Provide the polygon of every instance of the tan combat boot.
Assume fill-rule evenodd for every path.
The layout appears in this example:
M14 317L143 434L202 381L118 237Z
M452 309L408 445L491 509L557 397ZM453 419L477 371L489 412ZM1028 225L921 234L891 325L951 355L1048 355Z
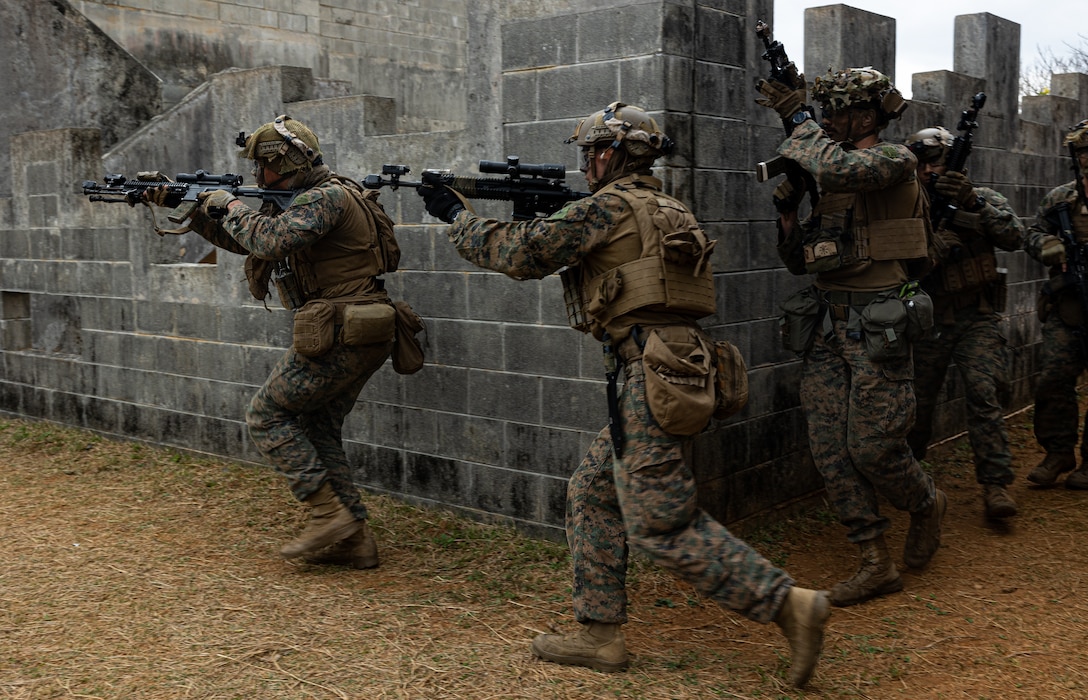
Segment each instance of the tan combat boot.
M947 509L947 496L941 489L936 489L935 499L928 508L910 514L910 524L904 548L903 558L906 565L912 568L922 568L926 566L939 548L941 540L941 529L943 518Z
M1017 505L1003 485L997 484L983 484L986 517L993 519L1001 519L1014 516L1018 513Z
M349 509L344 506L330 485L326 482L305 501L311 508L310 520L298 538L284 545L280 551L282 557L289 559L309 554L313 554L326 547L355 534L361 526Z
M580 631L564 635L552 634L540 634L532 641L531 648L534 655L544 660L562 664L583 666L606 672L618 672L627 668L628 662L625 646L625 640L620 624L592 622L583 625Z
M1065 482L1065 487L1069 489L1078 490L1088 490L1088 465L1082 464L1082 466L1069 475Z
M377 567L380 563L375 539L367 523L364 520L359 530L354 534L334 544L315 554L305 556L305 561L310 564L344 566L356 569L368 569Z
M1044 459L1026 476L1027 480L1040 486L1047 487L1052 486L1060 475L1065 472L1072 471L1076 466L1076 460L1073 453L1048 453Z
M888 552L884 537L880 535L874 539L858 543L860 550L860 565L858 571L849 579L833 586L830 592L830 602L837 607L851 606L873 598L902 590L903 582Z
M822 649L825 624L830 615L830 606L827 592L793 587L789 592L774 621L781 628L789 643L791 652L790 683L799 688L804 686L812 676Z

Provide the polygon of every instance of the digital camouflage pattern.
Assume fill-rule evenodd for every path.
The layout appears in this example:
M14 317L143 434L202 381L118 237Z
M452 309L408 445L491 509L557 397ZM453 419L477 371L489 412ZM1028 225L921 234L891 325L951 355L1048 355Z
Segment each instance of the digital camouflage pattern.
M1065 136L1063 141L1067 146L1071 144L1077 149L1088 147L1088 118L1073 126Z
M852 106L865 105L879 102L883 95L890 90L894 89L890 80L887 76L871 67L849 68L835 72L829 71L827 75L822 77L818 76L813 80L812 98L825 109L836 111Z
M809 119L795 128L791 137L783 142L777 149L778 153L796 162L813 176L821 192L833 192L842 193L880 190L915 178L917 159L905 145L883 142L869 148L859 149L846 149L828 137L821 127Z
M576 265L582 259L608 242L608 234L623 203L618 197L589 197L571 202L548 218L516 222L505 222L462 214L449 227L448 236L461 257L478 266L499 272L518 280L541 279L566 266Z
M923 287L933 297L936 323L935 334L914 343L915 390L917 403L916 422L907 439L917 459L923 459L932 436L932 424L938 396L950 363L954 361L965 388L968 439L972 447L978 484L1008 485L1015 479L1004 419L1004 410L1009 392L1007 342L1000 329L1000 318L991 305L992 288L971 288L962 293L947 292L941 284L927 283L939 276L943 260L923 283ZM990 188L975 187L974 192L986 201L978 213L978 230L972 230L951 226L961 240L970 242L957 255L993 255L996 248L1008 251L1020 250L1024 240L1024 226L1004 196Z
M567 535L574 564L574 613L580 622L622 623L627 620L625 582L628 545L635 547L721 605L764 623L773 620L794 581L697 507L694 478L683 454L691 439L665 434L652 418L646 403L642 361L636 358L624 364L626 380L620 396L620 415L627 442L622 460L613 464L611 439L607 427L598 435L569 482L567 500ZM633 215L628 204L617 196L602 192L572 203L549 218L522 222L502 222L460 213L447 231L461 258L518 279L539 279L563 267L590 260L594 252L608 245L610 233L622 217Z
M682 453L688 439L682 439L662 431L646 404L644 368L640 359L624 364L626 382L619 398L623 429L626 441L623 459L614 461L608 428L602 429L571 478L568 489L566 525L574 572L572 592L576 620L625 624L627 617L625 583L628 545L648 555L652 561L693 586L702 595L759 623L772 621L794 581L786 572L775 566L698 507L695 479Z
M1079 411L1076 386L1080 375L1088 365L1081 349L1079 340L1073 333L1073 329L1063 322L1057 309L1051 309L1042 327L1042 341L1037 362L1039 372L1035 393L1034 431L1037 441L1049 454L1074 454L1078 439ZM1043 241L1059 233L1056 223L1046 217L1047 213L1059 202L1069 202L1072 212L1077 204L1076 181L1071 181L1053 189L1045 195L1037 210L1033 224L1029 227L1025 249L1034 259L1039 260ZM1051 280L1061 275L1061 267L1050 267ZM1084 459L1088 459L1088 449L1082 443L1081 454ZM1069 299L1065 303L1078 303L1073 296L1062 292Z
M1057 313L1051 313L1043 325L1038 361L1039 372L1035 395L1034 420L1034 433L1039 444L1049 454L1072 454L1076 451L1079 422L1079 408L1076 386L1080 376L1088 367L1080 347L1080 340L1075 337L1071 328L1062 322ZM1082 462L1088 461L1088 447L1082 442L1080 450ZM1088 413L1085 417L1085 428L1088 429Z
M804 356L800 391L802 406L807 418L810 450L834 506L853 543L870 540L882 534L890 524L879 512L878 493L898 509L916 513L935 502L935 484L915 459L905 438L914 422L913 367L909 359L877 365L867 357L858 319L862 309L850 307L849 320L832 320L827 314L812 347ZM844 147L831 139L815 122L805 121L778 147L778 153L791 159L812 174L822 193L876 192L916 178L917 159L905 145L881 142L866 148ZM861 286L863 265L853 277L837 278L838 289L877 292L897 286L890 278L879 288ZM786 263L796 251L780 245L779 251ZM898 274L905 274L898 262ZM869 278L871 284L881 278Z
M1004 418L1004 409L1009 390L1006 340L1000 329L1000 317L992 311L982 311L976 306L956 310L954 324L938 324L939 336L916 342L914 348L915 386L917 408L915 424L907 439L917 459L924 459L932 434L932 424L938 396L950 363L954 362L964 385L967 417L967 433L974 457L977 483L1007 485L1014 480L1012 460Z
M302 502L317 490L327 480L343 504L362 520L368 515L353 481L352 471L342 445L342 425L367 381L382 366L393 348L391 343L349 347L338 343L327 353L316 358L302 356L288 348L252 400L246 413L250 436L258 450L285 477L294 496ZM320 166L307 174L300 193L289 208L281 211L274 203L266 202L259 212L243 205L234 207L218 222L198 213L191 227L210 242L233 253L252 254L264 260L278 260L309 247L335 229L347 206L358 206L350 193L331 180L327 166ZM364 291L375 294L372 279L344 283L322 293L332 297ZM358 235L373 238L374 232L359 231Z
M348 347L338 343L328 352L316 358L303 356L291 350L285 352L247 408L246 417L251 439L273 466L288 479L289 488L299 501L304 501L327 480L342 502L361 521L368 516L360 497L342 441L342 426L367 381L383 365L394 345L390 343Z
M217 246L238 254L252 254L264 260L280 260L315 243L329 232L348 206L357 206L351 194L334 181L328 179L330 173L327 166L320 166L307 174L301 191L288 209L280 212L274 203L265 202L259 211L245 205L233 207L222 220L213 220L199 212L194 215L192 229Z
M1077 202L1076 181L1070 181L1051 190L1044 197L1036 211L1034 221L1027 231L1024 249L1029 255L1036 260L1041 262L1040 257L1042 246L1046 239L1059 233L1057 225L1048 219L1047 215L1055 205L1061 202L1069 203L1072 212ZM1051 270L1052 275L1059 271Z
M815 465L823 477L828 494L842 524L848 528L848 540L856 543L870 540L884 533L891 523L879 513L878 495L883 496L898 510L916 512L930 506L935 497L934 483L911 454L906 438L914 420L913 368L910 358L878 365L867 357L863 338L850 338L847 321L833 321L829 336L818 335L803 364L800 393L801 403L807 418L809 442Z

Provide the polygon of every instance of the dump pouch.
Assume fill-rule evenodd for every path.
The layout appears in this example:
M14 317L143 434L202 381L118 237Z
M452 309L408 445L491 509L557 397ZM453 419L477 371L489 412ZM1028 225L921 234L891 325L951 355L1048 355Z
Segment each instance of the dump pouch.
M706 426L715 410L715 373L716 356L695 328L684 326L673 326L653 330L649 333L643 354L647 401L652 415L663 430L674 435L687 436L697 434Z
M825 308L817 297L817 291L811 287L806 287L793 294L780 304L783 314L779 320L783 348L796 353L805 353L811 348L816 332L824 318Z
M422 319L406 301L394 301L395 317L395 342L392 357L393 368L399 374L411 374L420 370L424 364L424 355L423 346L417 336L420 331L424 331L425 325Z
M333 303L325 299L316 299L307 303L295 312L293 328L293 347L296 352L306 357L317 357L329 351L334 343L336 308Z
M343 308L343 320L340 339L343 344L351 346L358 346L385 343L393 339L395 328L395 320L396 312L393 306L382 302L365 304L348 305Z
M713 418L721 420L736 414L744 408L748 400L748 380L746 364L738 349L728 341L721 340L712 342L712 349L715 355L715 388L716 394Z

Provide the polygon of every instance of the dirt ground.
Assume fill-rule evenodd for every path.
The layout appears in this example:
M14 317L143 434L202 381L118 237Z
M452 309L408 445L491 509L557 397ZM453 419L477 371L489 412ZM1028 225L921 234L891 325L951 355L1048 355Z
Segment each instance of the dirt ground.
M380 497L368 497L384 563L378 570L357 571L284 562L274 553L303 524L303 512L270 470L205 460L45 424L0 420L0 698L429 698L1087 698L1088 555L1084 546L1088 493L1029 488L1022 477L1040 458L1031 433L1030 411L1010 421L1019 479L1011 489L1021 513L1004 526L985 521L968 448L962 439L932 452L930 468L951 499L943 546L928 571L905 573L905 592L832 613L822 662L806 692L785 684L789 650L774 626L754 623L705 602L657 568L636 562L630 575L631 621L625 629L633 661L628 673L612 674L542 663L530 657L528 641L540 631L572 629L565 547ZM828 511L817 510L758 529L738 527L737 532L790 571L802 586L826 588L853 572L856 552ZM890 543L899 559L908 518L888 509L894 520Z

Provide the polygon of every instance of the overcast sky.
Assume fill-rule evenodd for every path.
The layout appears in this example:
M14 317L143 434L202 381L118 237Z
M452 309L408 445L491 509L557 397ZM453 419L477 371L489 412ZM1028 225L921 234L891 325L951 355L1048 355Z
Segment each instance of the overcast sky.
M1020 25L1021 57L1021 70L1039 62L1040 47L1049 47L1056 56L1063 57L1071 53L1066 44L1081 48L1086 43L1080 35L1088 36L1088 0L956 0L945 3L895 3L886 1L854 0L842 4L896 19L896 50L895 83L908 97L911 83L910 76L915 73L936 70L953 70L953 52L954 18L959 15L987 12ZM788 55L800 66L803 62L804 8L839 4L806 0L774 0L773 36L785 45ZM806 76L810 81L815 75L806 70Z

